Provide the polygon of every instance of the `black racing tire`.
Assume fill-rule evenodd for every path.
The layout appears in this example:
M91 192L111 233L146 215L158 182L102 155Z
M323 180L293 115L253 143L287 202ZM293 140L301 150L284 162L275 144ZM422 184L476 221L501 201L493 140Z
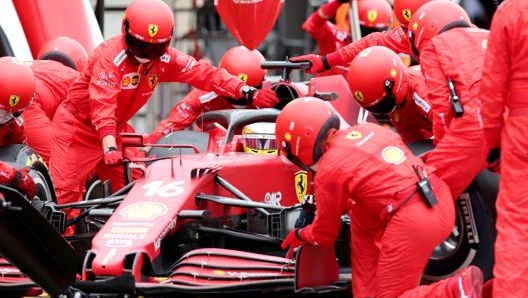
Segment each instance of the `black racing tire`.
M495 202L498 189L498 175L485 170L475 178L467 189L458 199L455 206L456 214L455 228L449 238L436 248L426 269L423 278L424 282L434 282L450 276L459 270L471 265L475 265L481 268L484 274L484 280L492 279L492 272L494 261L494 246L496 235L495 223L496 219Z
M23 144L12 144L8 145L0 146L0 160L10 164L18 168L28 167L29 169L28 173L34 180L37 187L37 191L36 194L41 201L51 201L56 202L56 196L51 177L46 165L40 156L35 150L28 146Z
M498 175L485 169L475 178L465 192L459 196L455 204L456 216L455 226L451 235L445 241L435 248L422 279L424 283L431 283L451 276L459 270L471 265L475 265L481 268L484 274L484 280L491 279L494 260L494 246L496 234L495 223L496 217L495 202L498 191ZM434 148L430 141L420 141L408 145L415 154L420 155Z

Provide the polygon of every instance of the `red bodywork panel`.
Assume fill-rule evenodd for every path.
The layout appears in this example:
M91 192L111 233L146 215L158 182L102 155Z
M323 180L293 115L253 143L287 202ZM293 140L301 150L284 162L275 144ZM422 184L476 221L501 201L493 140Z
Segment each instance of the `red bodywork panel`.
M88 52L93 50L97 45L91 33L90 22L88 19L88 14L93 14L93 11L87 11L83 0L54 1L44 0L33 0L30 5L27 0L12 0L26 35L33 57L36 57L43 44L51 39L61 36L67 36L76 40L82 44Z

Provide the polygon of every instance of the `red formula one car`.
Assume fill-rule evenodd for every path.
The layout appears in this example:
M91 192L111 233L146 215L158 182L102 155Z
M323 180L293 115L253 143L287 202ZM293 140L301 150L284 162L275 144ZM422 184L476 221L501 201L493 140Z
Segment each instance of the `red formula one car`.
M273 123L279 112L278 108L255 110L224 110L205 113L195 123L200 130L174 132L156 144L144 144L141 135L124 135L126 146L152 146L150 158L130 160L126 163L130 183L112 195L105 190L104 183L89 188L85 201L61 206L54 202L53 188L49 187L50 195L42 194L30 204L12 189L1 187L5 202L0 215L0 251L9 262L0 263L0 294L32 294L41 288L53 295L76 295L88 297L116 297L127 296L162 297L180 295L224 295L228 293L268 293L294 295L304 293L341 292L349 294L350 280L349 220L345 215L342 219L342 230L333 250L304 246L294 259L286 259L280 247L283 236L311 215L303 198L312 193L312 173L304 171L281 156L274 154L250 154L243 151L243 128L253 123ZM451 237L434 252L426 273L427 281L442 278L471 263L484 265L493 243L488 241L493 235L493 215L488 213L494 197L495 178L483 172L457 203L457 224ZM330 100L349 124L372 118L355 107L346 82L341 75L319 77L304 83L291 82L288 75L292 69L307 67L301 63L267 62L262 67L284 69L284 76L272 85L282 104L301 96L315 96ZM81 209L78 219L65 222L63 210L67 208ZM60 233L71 224L76 224L78 233L65 239ZM418 153L428 150L427 144L409 144ZM131 170L141 173L140 178L132 180Z

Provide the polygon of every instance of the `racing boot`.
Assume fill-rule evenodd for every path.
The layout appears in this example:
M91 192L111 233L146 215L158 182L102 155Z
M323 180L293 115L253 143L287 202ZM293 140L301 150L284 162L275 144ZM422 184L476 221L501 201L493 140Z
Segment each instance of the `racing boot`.
M482 296L483 274L480 268L476 266L470 266L463 270L462 270L448 280L446 287L450 294L449 298L450 297L463 298L481 298Z

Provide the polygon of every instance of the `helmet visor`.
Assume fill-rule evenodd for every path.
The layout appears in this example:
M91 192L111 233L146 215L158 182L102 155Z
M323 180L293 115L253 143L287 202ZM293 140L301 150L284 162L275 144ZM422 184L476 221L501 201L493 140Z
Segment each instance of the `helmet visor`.
M395 95L393 94L392 90L394 86L394 79L386 79L384 83L384 90L385 88L384 96L380 99L376 101L372 105L368 106L364 106L364 108L374 114L379 115L387 115L393 112L397 108L396 99Z
M277 142L274 135L262 134L248 134L243 137L243 144L246 152L250 151L253 152L265 152L269 151L276 152L278 148Z
M130 34L126 32L125 42L127 46L127 50L133 55L137 57L147 59L154 60L160 58L166 51L169 44L169 41L162 43L149 43L138 39L134 37Z

